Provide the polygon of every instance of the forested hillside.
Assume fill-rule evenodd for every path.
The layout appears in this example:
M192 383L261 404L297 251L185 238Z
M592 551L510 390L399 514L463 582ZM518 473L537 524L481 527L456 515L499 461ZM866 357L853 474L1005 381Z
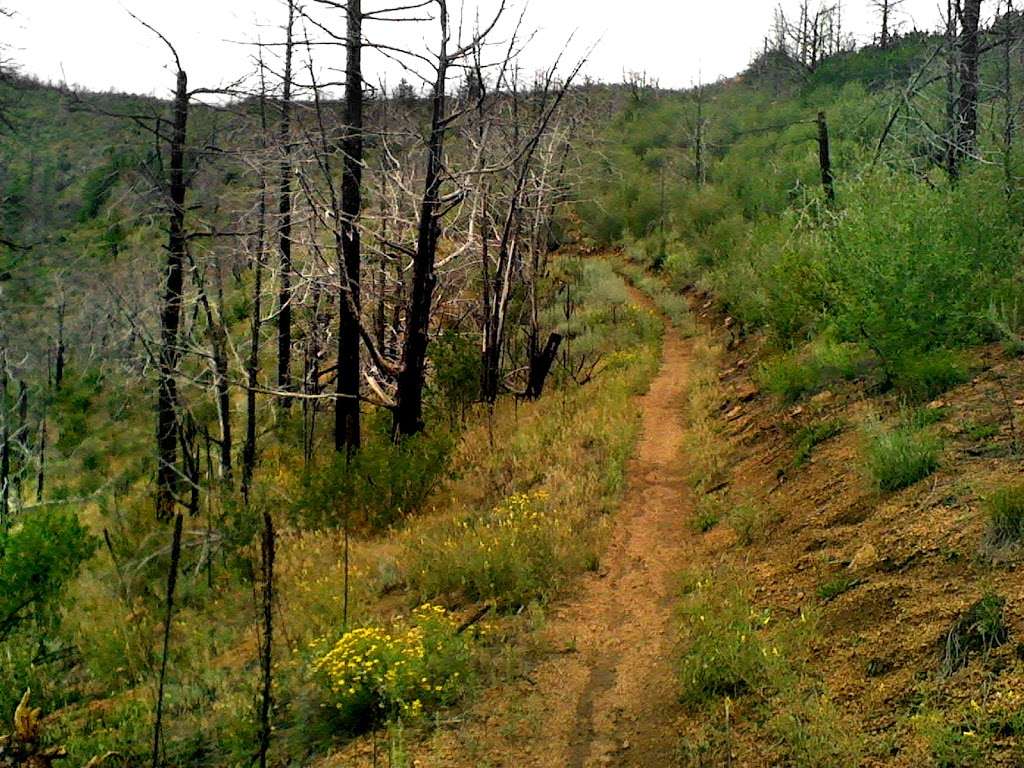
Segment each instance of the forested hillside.
M954 1L928 31L899 30L881 1L886 25L869 46L844 33L841 7L824 2L781 8L749 66L733 78L673 91L636 72L617 85L590 82L572 43L525 76L531 34L511 10L465 26L442 1L371 11L358 2L288 3L274 41L252 46L252 70L227 87L193 82L174 42L140 18L137 33L167 54L167 100L38 83L0 53L0 728L0 766L43 765L609 765L1018 765L1023 760L1024 594L1016 574L1024 531L1020 409L1024 399L1024 150L1018 129L1024 104L1024 16L1002 2ZM423 11L434 35L422 50L398 50L369 32ZM411 81L385 90L362 56L372 48L405 59ZM319 45L345 50L344 72L318 67Z

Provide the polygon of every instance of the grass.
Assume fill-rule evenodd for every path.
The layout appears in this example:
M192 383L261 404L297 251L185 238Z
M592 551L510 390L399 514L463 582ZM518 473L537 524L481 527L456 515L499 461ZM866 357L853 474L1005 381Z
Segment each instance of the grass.
M1024 484L1017 484L1000 488L992 492L984 501L984 508L988 521L989 538L997 545L1021 542L1024 538Z
M816 590L817 596L823 601L828 602L844 594L857 586L861 581L848 575L839 575L819 585Z
M707 533L718 525L722 518L723 514L723 505L721 500L714 496L707 495L700 498L692 522L692 526L698 533Z
M810 458L815 448L819 445L842 433L846 425L841 419L831 419L804 427L796 433L793 439L795 451L792 463L794 467L803 466Z
M765 757L773 744L778 751L774 763L809 768L844 768L860 764L864 743L856 727L808 675L806 660L809 646L818 633L816 617L803 611L792 621L777 618L770 610L757 608L751 601L751 583L734 572L720 570L686 581L681 611L682 649L679 664L680 697L690 707L702 713L695 733L687 735L681 757L685 766L724 765L737 759L729 731L738 725L730 722L730 709L747 711L748 719L761 725L767 733L757 739L759 759ZM722 702L726 712L725 734L716 719Z
M750 587L736 575L720 572L694 579L685 587L682 608L684 650L680 660L679 673L682 700L692 705L703 704L723 696L734 697L748 693L767 696L779 689L790 672L784 653L780 646L782 639L767 631L773 620L771 611L755 609L749 600Z
M869 477L878 490L887 492L899 490L910 486L933 473L939 466L939 454L941 447L939 440L926 432L905 427L885 429L877 425L869 425L867 439L864 449L864 466Z
M736 533L738 541L742 545L747 546L763 540L768 530L777 517L773 513L752 500L748 500L733 506L727 517L729 524Z
M975 603L955 620L943 640L941 668L942 674L947 676L967 665L973 654L986 654L1008 641L1008 629L1006 625L1004 611L1007 599L993 593L988 593Z
M785 403L791 404L806 396L820 391L835 382L854 379L866 370L864 354L856 345L838 343L826 334L801 350L776 356L761 365L756 372L756 378L762 389L776 396Z
M702 337L695 342L690 386L686 397L684 413L687 425L684 449L690 472L688 478L690 485L698 490L706 490L726 480L732 450L722 435L722 426L716 416L720 395L718 383L719 362L723 353L722 349Z
M495 660L532 631L528 617L569 578L598 562L640 425L632 399L646 389L658 366L662 320L631 303L623 282L604 261L560 259L553 265L573 281L576 312L567 322L556 307L545 321L566 333L573 366L582 355L598 363L587 386L579 386L558 367L543 398L530 404L503 398L492 411L472 408L448 445L415 447L415 458L371 445L378 433L368 427L365 458L374 489L353 495L337 467L311 479L302 474L301 447L283 439L263 441L263 467L252 496L256 509L271 508L277 524L275 643L275 732L272 761L283 764L298 755L318 754L367 720L364 698L409 722L415 701L428 715L476 689L434 681L430 692L385 680L357 686L324 679L327 669L316 665L347 636L342 625L344 561L349 558L348 628L366 628L387 634L387 642L358 656L397 662L416 622L408 612L427 601L447 609L444 625L418 662L430 668L416 680L479 679L481 686L513 675L520 667ZM84 512L110 531L120 570L103 548L73 587L60 640L81 651L74 680L55 674L27 681L51 718L52 739L68 748L72 765L113 750L133 764L145 762L152 725L152 695L162 615L158 598L165 584L169 532L153 525L148 491L143 481L128 486L100 512ZM253 702L258 699L253 572L259 546L251 547L254 514L227 508L225 528L233 544L216 550L208 583L202 536L191 537L183 553L171 647L165 718L166 761L180 764L237 765L250 759L255 738ZM475 642L463 647L451 637L450 625L471 614L470 600L491 603L505 634L502 643ZM363 499L348 546L335 525L341 511ZM418 487L418 467L431 469L434 478ZM208 523L200 517L189 527L202 532ZM39 646L24 646L29 662Z

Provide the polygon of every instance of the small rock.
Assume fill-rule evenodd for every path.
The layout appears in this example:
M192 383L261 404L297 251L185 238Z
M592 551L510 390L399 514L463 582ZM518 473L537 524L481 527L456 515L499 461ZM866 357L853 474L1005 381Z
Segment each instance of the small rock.
M946 402L940 399L931 402L926 406L930 410L937 410L946 407Z
M733 408L727 413L724 418L728 421L734 421L742 416L743 410L742 406L738 405Z
M726 329L731 329L735 324L735 320L731 316L725 317L724 325Z
M796 417L804 413L803 407L795 407L790 413L790 417Z
M872 544L868 543L860 547L854 555L849 565L849 570L854 571L858 571L865 570L874 566L879 562L879 556L877 550Z
M827 403L834 399L835 395L829 389L816 394L811 398L811 402L818 405Z

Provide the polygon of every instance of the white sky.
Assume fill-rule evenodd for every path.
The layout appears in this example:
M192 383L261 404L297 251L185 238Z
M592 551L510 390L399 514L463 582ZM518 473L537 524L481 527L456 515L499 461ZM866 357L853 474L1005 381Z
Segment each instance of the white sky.
M282 0L0 0L1 4L17 12L16 18L0 27L0 40L9 41L23 70L47 80L68 82L99 90L113 89L165 96L170 83L167 50L127 15L129 10L155 26L177 46L192 86L220 86L248 70L253 48L239 43L280 40L284 11ZM775 0L532 0L527 8L526 27L537 32L525 60L534 68L548 63L575 30L577 55L592 44L598 44L585 71L597 80L619 81L624 70L645 70L667 87L688 87L701 76L706 83L744 69L770 26ZM432 39L433 26L375 24L366 33L379 40L420 47ZM861 41L869 40L878 25L867 0L843 0L844 26ZM939 19L938 0L905 0L899 19L904 27L935 28ZM401 77L401 69L379 57L368 57L365 76L374 83L383 76L391 86ZM321 67L340 66L341 52L322 49L316 54ZM481 19L496 7L499 0L463 0L467 9L480 8ZM409 1L364 0L364 11ZM510 17L517 16L525 0L508 0L514 7ZM343 32L343 15L335 12L334 28ZM798 0L782 0L783 6L792 11ZM456 14L460 0L450 0L450 5Z

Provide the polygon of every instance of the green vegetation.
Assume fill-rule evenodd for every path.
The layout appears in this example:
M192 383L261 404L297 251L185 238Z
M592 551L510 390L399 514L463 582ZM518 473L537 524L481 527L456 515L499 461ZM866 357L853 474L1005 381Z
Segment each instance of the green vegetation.
M361 731L380 721L415 720L455 701L471 683L472 667L472 649L469 637L459 632L457 622L440 606L424 605L414 611L406 624L387 629L371 626L350 630L318 656L312 667L328 689L340 724L350 730Z
M907 487L932 474L939 466L940 443L938 439L925 432L906 427L886 429L876 423L868 426L864 451L864 460L866 472L876 487L882 491L896 491Z
M863 751L863 740L825 693L806 676L807 647L817 632L815 617L802 612L793 622L778 618L771 611L751 605L749 584L735 574L721 570L689 581L684 591L682 611L683 648L680 663L681 697L689 706L707 712L722 700L738 707L747 702L765 720L786 764L809 768L826 765L841 768L858 764ZM692 765L720 764L716 760L732 759L734 746L715 726L715 717L706 714L699 736L685 747L684 755Z
M941 670L944 675L949 675L965 666L974 654L987 654L1008 640L1008 630L1004 613L1007 599L994 593L990 593L985 595L956 619L944 638L941 652Z
M985 499L984 507L988 522L990 539L997 544L1014 543L1024 540L1024 485L1017 485L1004 486L994 491Z
M859 580L848 575L839 575L819 585L816 590L818 597L825 602L831 601L854 588L861 582Z
M794 456L792 462L794 467L803 466L810 458L815 448L821 444L842 433L847 425L840 419L831 419L803 427L794 436L793 441L795 448Z

